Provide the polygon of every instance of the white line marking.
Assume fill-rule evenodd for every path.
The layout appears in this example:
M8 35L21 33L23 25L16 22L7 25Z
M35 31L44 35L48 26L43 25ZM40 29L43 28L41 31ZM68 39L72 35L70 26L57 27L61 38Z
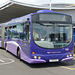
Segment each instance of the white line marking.
M9 58L0 58L0 59L2 63L0 63L0 65L10 64L14 62L14 60ZM8 60L8 62L4 61L2 60Z
M2 61L1 59L0 62L4 63L3 59Z

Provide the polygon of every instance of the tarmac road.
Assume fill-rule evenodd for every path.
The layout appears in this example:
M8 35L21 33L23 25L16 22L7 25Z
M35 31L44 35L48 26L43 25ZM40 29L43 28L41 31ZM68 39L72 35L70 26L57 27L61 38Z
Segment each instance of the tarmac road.
M15 56L10 53L5 51L6 50L0 49L0 75L75 75L75 54L74 56L74 60L69 62L65 62L61 63L62 62L58 63L50 63L38 64L34 64L32 65L27 63L23 61L19 61Z

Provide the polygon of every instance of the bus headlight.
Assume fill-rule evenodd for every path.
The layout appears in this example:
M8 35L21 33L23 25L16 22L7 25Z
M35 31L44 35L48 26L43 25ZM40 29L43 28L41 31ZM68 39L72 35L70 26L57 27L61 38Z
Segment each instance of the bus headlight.
M70 54L70 57L72 57L72 54Z
M69 57L69 55L66 56Z
M38 58L39 59L41 59L40 55Z
M37 59L37 56L34 56L34 59Z

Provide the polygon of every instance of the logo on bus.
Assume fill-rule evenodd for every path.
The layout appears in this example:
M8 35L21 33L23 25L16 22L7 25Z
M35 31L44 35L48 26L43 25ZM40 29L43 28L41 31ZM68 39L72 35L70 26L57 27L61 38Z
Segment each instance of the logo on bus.
M65 51L68 51L69 49L70 48L66 48Z
M58 53L62 53L60 52L46 52L49 54L55 53L53 54Z

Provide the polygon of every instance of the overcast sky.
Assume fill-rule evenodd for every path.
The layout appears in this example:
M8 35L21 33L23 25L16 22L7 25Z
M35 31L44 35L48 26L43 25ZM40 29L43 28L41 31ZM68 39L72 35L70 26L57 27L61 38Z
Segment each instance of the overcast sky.
M17 1L26 3L33 4L38 4L36 5L41 4L49 3L51 1L49 0L14 0ZM75 0L51 0L52 3L74 3L75 5ZM7 1L9 0L0 0L0 4L2 4Z

